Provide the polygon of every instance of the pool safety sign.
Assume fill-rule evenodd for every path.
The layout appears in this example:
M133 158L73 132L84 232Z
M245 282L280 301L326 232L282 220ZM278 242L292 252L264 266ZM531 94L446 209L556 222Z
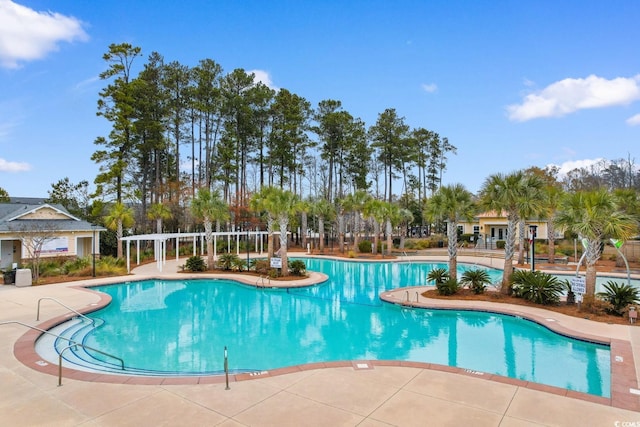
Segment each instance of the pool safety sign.
M270 267L273 268L282 268L282 258L274 257L273 256L270 260Z
M571 279L571 287L572 291L576 294L585 294L586 292L586 282L585 277L580 276L576 276Z

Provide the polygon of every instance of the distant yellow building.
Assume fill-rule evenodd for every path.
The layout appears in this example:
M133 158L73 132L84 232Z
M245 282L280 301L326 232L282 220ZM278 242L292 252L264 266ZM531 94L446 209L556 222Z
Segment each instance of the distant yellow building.
M34 248L38 248L40 258L63 256L76 256L81 257L99 253L99 231L105 231L104 227L97 227L86 221L81 220L73 216L62 206L40 202L28 201L24 203L17 202L0 203L0 269L9 269L25 260L31 258Z
M464 234L473 234L477 247L495 248L495 242L502 240L506 240L507 230L507 218L505 212L487 211L476 216L472 222L459 222L457 226L460 231ZM533 225L537 226L536 235L536 240L544 240L548 239L548 221L539 219L529 219L525 221L526 225L526 238L530 240L529 226ZM562 238L562 234L556 233L556 238ZM518 236L516 233L516 244L519 240Z

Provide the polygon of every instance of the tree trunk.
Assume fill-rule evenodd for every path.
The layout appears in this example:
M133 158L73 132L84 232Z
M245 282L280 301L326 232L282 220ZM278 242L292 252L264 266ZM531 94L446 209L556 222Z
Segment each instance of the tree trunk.
M508 213L507 218L508 221L507 226L507 233L505 247L505 257L503 271L503 276L501 288L501 293L509 295L511 292L511 286L510 279L513 272L513 258L515 246L515 237L516 225L518 220L517 216Z
M390 256L393 248L393 244L392 227L391 220L388 219L386 222L387 243L387 254Z
M117 256L118 260L123 258L123 248L122 244L123 230L123 223L121 219L117 219L117 239L118 245L117 252Z
M594 262L587 261L586 274L585 281L586 291L586 295L591 296L595 296L596 282L597 274L596 263Z
M586 275L585 279L586 295L593 296L595 295L597 271L596 264L601 255L600 250L600 238L595 239L589 239L586 250L585 263L586 261Z
M281 217L279 221L280 229L280 255L282 263L282 276L288 276L289 272L288 271L287 241L288 220L288 216L286 217Z
M525 221L521 219L518 223L518 233L519 237L518 252L518 264L523 266L524 262L524 257L525 235Z
M344 214L340 214L338 217L338 227L339 245L338 243L340 253L344 253L345 228L345 219Z
M548 230L547 236L548 238L548 260L549 264L555 264L555 227L552 220L549 220L547 224Z
M205 238L207 245L207 269L211 271L214 267L214 261L213 238L212 223L210 219L204 217L205 234Z
M302 245L305 250L307 247L307 240L308 220L308 216L306 212L302 212L301 215L301 225L302 241Z
M268 261L270 262L271 259L274 255L274 236L273 232L274 226L273 228L274 221L272 218L268 218L267 221L267 230L268 236L267 249Z
M360 226L361 228L360 221L360 213L356 211L355 213L354 222L354 228L353 232L354 236L354 249L356 253L360 253L359 244L359 240Z
M380 231L380 227L379 223L375 220L374 221L374 243L372 248L372 252L375 256L377 253L377 249L379 238Z
M456 221L450 219L447 223L448 252L449 262L449 277L454 280L457 280L457 232Z
M324 222L324 218L321 216L319 216L318 219L319 240L319 250L322 254L324 251L325 244L324 243L325 237Z

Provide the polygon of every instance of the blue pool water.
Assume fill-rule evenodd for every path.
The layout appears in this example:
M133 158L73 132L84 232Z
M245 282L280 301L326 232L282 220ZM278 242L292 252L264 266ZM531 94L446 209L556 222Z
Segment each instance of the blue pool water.
M85 344L118 356L123 359L127 368L139 369L153 375L222 373L223 369L223 348L228 347L230 371L260 371L313 362L351 360L400 360L436 363L507 376L603 396L610 396L610 347L560 336L533 322L505 315L467 311L410 309L380 302L379 294L394 288L424 284L428 270L447 265L428 263L366 263L317 259L305 259L309 270L324 272L330 279L321 285L292 290L258 289L227 280L143 281L96 288L114 297L112 303L91 315L106 321L86 336ZM500 270L488 270L496 282L501 276ZM474 266L460 265L460 272Z

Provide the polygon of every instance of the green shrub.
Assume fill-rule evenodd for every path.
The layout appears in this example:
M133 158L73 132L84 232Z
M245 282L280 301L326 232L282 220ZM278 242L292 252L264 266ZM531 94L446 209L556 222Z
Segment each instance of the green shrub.
M491 280L488 273L484 269L475 268L464 272L461 279L461 284L466 285L476 294L483 294L487 286L487 285L491 283Z
M56 259L42 259L41 257L39 264L39 277L50 277L59 276L65 274L60 261ZM35 269L32 262L28 268L31 268L32 272L36 270Z
M624 314L626 308L630 305L637 303L640 296L638 289L627 284L620 284L614 281L610 280L603 285L605 291L598 293L598 296L611 304L611 308L607 310L609 313L621 316Z
M505 249L505 244L507 243L503 240L497 240L496 243L496 248L499 249Z
M459 285L458 281L452 278L448 278L447 280L441 283L436 283L436 287L439 294L444 296L448 296L453 295L459 290Z
M445 282L449 279L449 274L447 270L443 268L434 268L428 273L427 278L427 283L432 281L432 283L433 281L437 287L438 284L442 284Z
M62 269L64 274L72 274L81 270L85 269L92 264L92 258L88 257L79 257L79 258L68 260L63 264Z
M569 304L575 304L575 295L573 291L571 286L571 282L569 280L565 279L566 280L561 280L561 283L567 295L566 298L566 303Z
M185 265L186 270L193 272L201 272L206 270L206 264L204 260L204 259L199 256L191 256L186 260Z
M268 260L262 259L255 259L251 261L252 263L252 267L257 273L262 274L268 274L270 266Z
M372 251L372 244L371 242L367 240L364 240L360 242L359 241L358 248L361 253L371 253Z
M116 258L111 256L100 257L100 261L96 263L96 276L106 276L123 275L127 273L126 268L125 260Z
M237 266L239 259L238 255L234 253L225 253L218 256L217 266L223 270L231 270L235 266Z
M292 275L299 276L304 276L306 273L306 265L304 261L300 260L294 260L289 263L289 268Z
M232 269L236 271L243 271L247 270L247 264L246 260L236 256L232 263Z
M512 287L516 296L538 304L549 305L558 303L564 287L563 283L556 277L546 273L538 271L533 272L524 270L517 270L512 275Z
M584 312L598 315L602 315L609 312L613 311L613 306L609 302L604 300L598 296L589 295L585 295L579 309L580 312Z

